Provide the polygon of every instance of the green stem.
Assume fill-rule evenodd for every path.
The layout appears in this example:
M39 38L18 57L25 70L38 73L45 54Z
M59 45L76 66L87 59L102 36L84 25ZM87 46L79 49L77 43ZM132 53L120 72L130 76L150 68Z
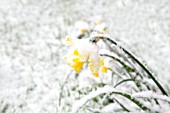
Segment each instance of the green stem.
M134 79L134 80L133 80L135 84L138 88L141 92L141 88L140 84L135 81L135 79L130 73L131 72L135 72L135 70L127 65L119 59L113 56L105 54L99 54L102 56L106 56L114 59L120 63L125 69L128 74L131 78L132 79Z
M114 87L115 88L119 85L125 82L130 81L135 81L132 79L125 79L117 83Z
M109 38L105 38L112 43L117 46L121 49L128 55L137 63L138 63L138 64L149 76L155 83L164 95L168 96L168 95L161 85L160 84L155 78L152 74L139 60L127 50L121 46L117 44L118 43Z
M131 111L128 109L116 99L114 98L115 101L122 107L124 111L129 112Z
M143 111L149 110L146 106L142 105L139 101L134 98L133 98L128 94L120 92L112 92L112 94L117 94L122 96L130 100L139 107L143 110L145 110Z
M135 70L134 69L130 67L119 59L113 56L106 54L99 54L102 56L106 56L112 58L117 61L129 72L134 72Z

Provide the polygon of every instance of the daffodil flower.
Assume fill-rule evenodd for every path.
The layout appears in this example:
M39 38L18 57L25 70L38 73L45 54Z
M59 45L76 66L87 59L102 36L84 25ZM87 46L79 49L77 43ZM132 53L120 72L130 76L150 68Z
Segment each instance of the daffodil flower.
M66 44L71 47L70 51L69 51L67 56L65 56L65 60L66 60L68 65L73 68L76 72L80 72L81 71L83 66L86 61L88 61L88 62L90 69L92 72L94 76L98 77L99 70L100 71L106 73L107 71L107 67L104 66L104 62L103 58L99 55L99 49L97 45L90 42L89 41L88 39L83 39L71 40L71 39L68 35L66 38Z
M106 73L107 73L108 69L105 65L104 60L105 59L101 59L101 65L100 63L101 68L101 72Z
M77 29L80 33L84 33L89 30L89 24L87 22L83 21L79 21L75 23L75 25L76 31Z
M101 34L104 34L108 32L108 29L105 23L100 23L102 24L97 24L94 29L96 31Z

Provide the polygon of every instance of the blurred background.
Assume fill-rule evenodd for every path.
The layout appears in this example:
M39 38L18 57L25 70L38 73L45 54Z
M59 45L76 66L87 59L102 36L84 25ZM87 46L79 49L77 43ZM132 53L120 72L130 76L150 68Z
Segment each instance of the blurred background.
M59 89L63 79L69 69L62 57L68 52L66 47L63 43L65 37L73 28L76 21L87 19L97 15L101 16L108 27L110 35L117 40L123 42L141 59L146 62L150 69L158 76L159 80L165 84L169 84L170 80L170 4L170 0L94 0L0 0L0 106L0 112L5 113L54 113L59 111L58 102ZM65 104L65 109L70 109L69 105ZM64 101L70 101L70 97Z

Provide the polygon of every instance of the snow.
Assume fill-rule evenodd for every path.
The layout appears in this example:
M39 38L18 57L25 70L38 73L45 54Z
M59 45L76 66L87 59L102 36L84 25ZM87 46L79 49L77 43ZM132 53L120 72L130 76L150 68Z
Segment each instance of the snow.
M170 97L163 95L158 94L152 91L142 91L144 92L140 92L138 93L132 94L132 97L143 98L154 99L158 99L163 100L169 102L170 102Z
M61 85L66 78L67 73L70 69L62 57L66 54L68 48L64 45L63 41L66 35L72 33L75 23L78 21L85 21L89 19L96 23L101 21L105 21L102 25L97 27L96 30L101 30L106 25L109 30L109 36L113 37L114 39L124 43L138 56L147 63L148 67L157 75L159 80L167 90L169 88L170 76L169 77L170 69L170 20L169 22L170 14L170 0L151 0L147 1L143 0L136 1L132 0L102 0L98 1L94 0L70 0L68 1L58 0L0 0L0 79L0 112L8 105L6 112L23 113L66 113L71 111L73 103L86 95L84 94L79 94L78 91L84 89L96 90L90 87L102 82L110 84L110 74L106 75L100 75L103 80L92 76L88 69L80 73L77 78L75 77L76 73L71 74L67 80L68 80L63 89L61 105L59 107L58 103ZM121 90L126 91L130 88L131 83L122 85ZM160 96L160 99L169 101L169 97ZM158 95L152 94L146 96L153 96L153 98L158 98ZM143 80L149 84L153 84L152 82L148 82L150 80ZM115 70L119 67L114 67L113 70ZM145 94L140 96L145 98ZM133 111L137 109L129 108ZM116 77L113 81L115 84ZM166 106L168 104L161 103ZM108 104L108 108L112 109ZM89 25L84 28L87 29Z
M100 95L105 93L108 94L106 93L110 93L114 91L115 91L112 87L108 86L104 86L103 88L99 88L95 91L91 92L87 95L75 103L72 108L72 112L70 113L78 113L78 112L87 102Z

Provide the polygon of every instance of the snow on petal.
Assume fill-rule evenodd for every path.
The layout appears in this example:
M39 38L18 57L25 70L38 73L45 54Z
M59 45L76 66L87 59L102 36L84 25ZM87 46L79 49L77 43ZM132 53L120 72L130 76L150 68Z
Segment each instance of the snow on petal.
M102 66L103 70L104 68L103 72L106 73L108 68L104 67L104 61L103 64L101 65L101 61L103 61L102 58L99 53L99 47L95 44L91 42L87 39L82 39L72 40L68 38L66 38L66 41L69 42L71 41L72 42L71 45L71 49L69 53L65 58L65 59L70 67L72 67L75 71L80 72L82 68L84 63L87 61L89 62L89 65L90 69L95 77L98 77L99 76L98 73L101 67Z

